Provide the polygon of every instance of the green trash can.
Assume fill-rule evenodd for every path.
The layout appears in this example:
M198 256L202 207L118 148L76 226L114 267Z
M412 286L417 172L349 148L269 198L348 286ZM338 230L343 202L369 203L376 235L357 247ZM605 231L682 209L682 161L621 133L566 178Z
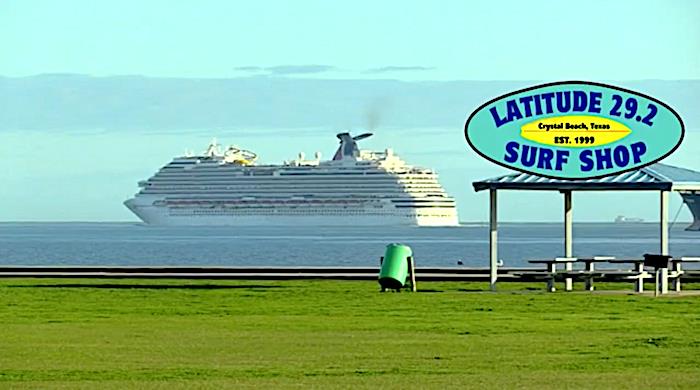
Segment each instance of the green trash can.
M378 280L382 288L389 289L401 289L406 283L409 271L408 266L408 257L413 255L410 247L402 244L390 244L387 245L383 261L381 267Z

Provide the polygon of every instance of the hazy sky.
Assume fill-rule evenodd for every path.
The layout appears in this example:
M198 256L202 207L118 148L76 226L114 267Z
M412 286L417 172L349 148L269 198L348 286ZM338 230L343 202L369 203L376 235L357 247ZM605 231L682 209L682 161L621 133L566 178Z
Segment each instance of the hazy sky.
M700 79L700 1L597 1L575 2L553 1L249 1L68 1L4 0L0 2L0 76L20 77L46 73L80 73L101 76L135 74L162 77L196 77L219 78L255 76L351 79L452 80L552 80L579 79L599 81L651 79ZM156 133L74 132L25 131L0 132L0 154L11 169L0 173L2 179L0 220L134 220L120 203L137 190L136 185L185 148L201 149L211 136L219 136L223 142L249 146L265 156L265 162L278 162L303 150L309 154L320 149L329 157L335 146L334 129L299 137L287 129L268 129L252 136L230 128L211 132L176 133L165 129ZM504 172L501 168L467 154L460 128L450 129L405 129L406 138L393 129L363 143L368 147L380 149L392 145L409 162L438 168L448 190L458 196L462 220L486 220L485 195L471 192L470 181ZM650 194L576 195L576 220L611 220L617 213L655 219L657 196ZM516 196L507 193L502 215L505 220L559 220L561 213L558 194ZM700 170L700 131L691 128L681 149L666 161ZM542 198L552 206L533 216L529 209ZM671 214L677 211L681 199L674 195ZM691 218L686 210L681 210L682 221Z

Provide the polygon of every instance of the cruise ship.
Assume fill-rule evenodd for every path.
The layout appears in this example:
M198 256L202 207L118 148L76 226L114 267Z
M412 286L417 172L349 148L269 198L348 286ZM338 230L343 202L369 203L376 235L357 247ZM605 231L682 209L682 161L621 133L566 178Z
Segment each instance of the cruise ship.
M458 226L458 218L454 199L445 192L433 170L409 165L390 149L380 152L360 150L356 142L373 134L367 133L353 137L348 133L341 133L336 135L341 143L331 160L323 161L317 152L314 159L306 159L302 152L297 159L278 165L257 165L255 153L232 146L224 150L214 140L202 155L189 154L174 159L147 180L139 182L140 191L124 204L147 224L162 225L300 226L379 225L434 226Z

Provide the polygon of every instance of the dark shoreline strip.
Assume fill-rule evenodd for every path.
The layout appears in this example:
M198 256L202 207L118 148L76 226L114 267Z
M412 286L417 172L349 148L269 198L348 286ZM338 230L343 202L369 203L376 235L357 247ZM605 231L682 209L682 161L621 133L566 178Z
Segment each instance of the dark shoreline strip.
M379 267L223 267L219 266L205 267L179 266L7 266L0 266L0 278L96 278L113 279L129 278L152 279L214 279L245 280L280 280L303 279L357 280L376 280L379 272ZM416 278L423 281L489 281L489 271L488 267L417 267ZM540 268L500 268L499 273L499 282L526 282L542 280L536 276ZM684 282L700 282L700 270L686 270L683 276ZM608 278L602 277L601 282Z

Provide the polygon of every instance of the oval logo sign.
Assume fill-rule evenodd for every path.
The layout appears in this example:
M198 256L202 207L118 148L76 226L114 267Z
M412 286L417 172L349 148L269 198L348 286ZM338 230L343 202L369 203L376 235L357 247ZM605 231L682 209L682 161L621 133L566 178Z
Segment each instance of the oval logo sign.
M471 114L465 125L465 135L470 147L483 157L497 164L520 171L557 179L583 179L601 177L640 168L660 160L671 154L680 144L684 135L684 125L679 115L665 103L646 95L606 84L578 81L545 84L512 92L485 103Z

